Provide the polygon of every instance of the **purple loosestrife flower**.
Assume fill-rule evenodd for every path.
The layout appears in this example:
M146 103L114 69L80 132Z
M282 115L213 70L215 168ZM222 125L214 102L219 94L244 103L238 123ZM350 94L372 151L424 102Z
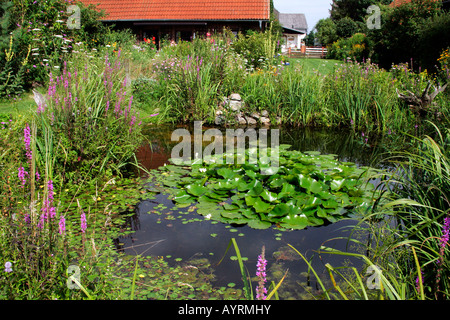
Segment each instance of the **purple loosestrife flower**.
M32 159L31 144L31 132L30 128L27 123L26 126L24 130L24 141L25 145L26 153L27 158L30 160Z
M416 289L418 293L420 293L420 289L419 276L417 276L416 279ZM424 274L422 270L421 273L422 284L423 286L424 278Z
M440 257L443 259L445 247L447 246L449 240L450 230L450 217L447 217L444 219L444 223L442 231L442 236L441 236L439 244L440 248ZM436 263L441 264L442 261L439 258Z
M65 219L63 215L61 215L59 222L59 232L60 234L64 234L66 229L65 223Z
M26 180L25 177L28 173L23 167L19 167L18 172L18 177L22 182L22 187L26 184Z
M80 219L81 223L81 231L84 233L86 231L87 227L87 223L86 216L84 212L82 212L81 215Z
M266 269L267 261L265 258L265 248L263 245L261 254L258 256L257 267L256 275L259 279L258 285L256 288L256 299L259 300L264 300L266 299L267 289L265 288L266 276Z
M450 217L446 217L444 220L443 230L442 232L443 234L440 240L440 244L441 248L445 248L449 240L450 226Z

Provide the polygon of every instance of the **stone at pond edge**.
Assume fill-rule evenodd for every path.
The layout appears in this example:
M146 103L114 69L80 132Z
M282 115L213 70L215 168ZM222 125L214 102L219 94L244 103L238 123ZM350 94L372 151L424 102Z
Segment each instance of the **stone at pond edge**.
M250 117L244 117L244 118L246 121L248 125L256 125L257 123L257 122L254 118Z
M261 123L265 125L269 125L270 123L270 119L267 117L260 117L260 119L259 119Z
M225 123L225 119L222 115L218 115L217 117L216 115L215 121L215 125L221 125Z
M239 125L246 125L247 123L246 119L240 115L237 115L236 118L237 122L238 120Z
M242 100L241 96L237 93L234 93L230 95L229 98L231 100L240 101Z

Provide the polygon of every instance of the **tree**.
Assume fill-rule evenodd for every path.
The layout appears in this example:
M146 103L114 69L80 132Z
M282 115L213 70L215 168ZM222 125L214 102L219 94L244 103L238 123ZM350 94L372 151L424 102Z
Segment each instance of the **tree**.
M394 63L408 62L412 61L416 62L415 66L417 67L421 57L425 57L434 50L433 48L440 45L449 36L444 31L449 29L445 25L445 19L439 20L444 23L430 29L429 38L433 37L434 43L426 46L423 44L427 38L425 30L432 27L430 24L434 17L442 12L441 7L441 3L430 0L416 0L391 9L383 8L381 16L381 30L371 30L369 36L375 44L374 49L374 57L381 67L388 68ZM437 38L433 35L431 34L438 34ZM433 57L434 61L436 61L437 57Z
M312 29L307 35L305 39L305 42L306 46L314 46L315 42L315 40L316 36L314 31Z
M369 6L375 4L389 4L393 0L333 0L332 7L330 11L330 16L333 21L337 21L346 17L350 18L354 21L363 21L366 15L366 11Z
M316 31L317 29L316 37L320 43L324 46L326 46L330 45L335 41L338 39L337 33L336 26L335 22L330 18L325 18L327 19L320 19L317 23L315 27Z
M351 36L359 31L359 27L357 23L349 17L344 17L336 22L336 33L339 38L346 38L351 37Z

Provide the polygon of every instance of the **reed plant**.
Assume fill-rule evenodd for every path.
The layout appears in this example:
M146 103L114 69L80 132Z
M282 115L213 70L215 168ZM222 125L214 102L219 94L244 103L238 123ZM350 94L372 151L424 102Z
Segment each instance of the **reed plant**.
M369 61L363 63L353 62L350 59L325 78L326 96L327 96L326 105L327 110L333 115L331 120L335 125L352 127L358 130L385 132L389 130L397 130L404 127L408 116L407 112L399 112L399 102L397 101L395 89L390 73L384 70L380 69Z

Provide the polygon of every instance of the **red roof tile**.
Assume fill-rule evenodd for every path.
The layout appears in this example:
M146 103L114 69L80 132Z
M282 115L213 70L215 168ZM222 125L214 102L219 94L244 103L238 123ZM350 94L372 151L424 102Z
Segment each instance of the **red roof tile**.
M397 7L404 4L409 3L413 0L394 0L388 5L391 7ZM435 2L439 0L433 0Z
M269 0L78 0L87 5L91 4L98 5L98 9L104 9L107 15L103 20L206 20L269 20L270 12Z

